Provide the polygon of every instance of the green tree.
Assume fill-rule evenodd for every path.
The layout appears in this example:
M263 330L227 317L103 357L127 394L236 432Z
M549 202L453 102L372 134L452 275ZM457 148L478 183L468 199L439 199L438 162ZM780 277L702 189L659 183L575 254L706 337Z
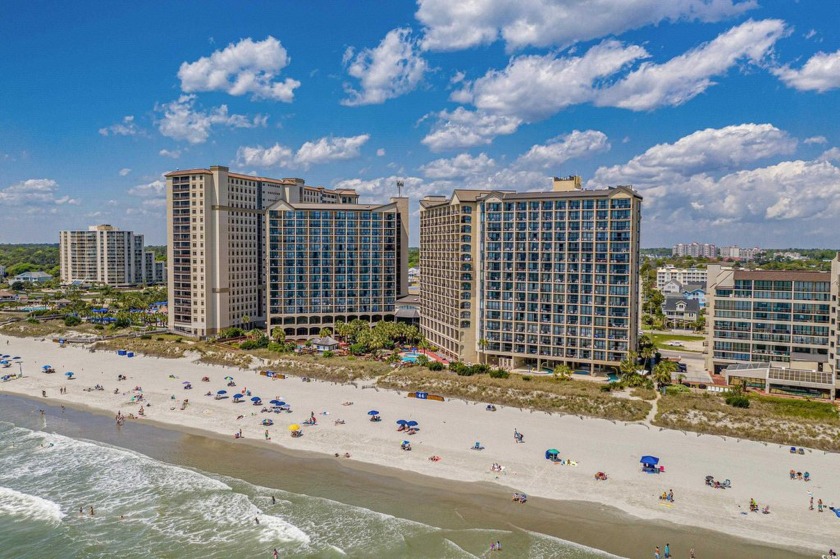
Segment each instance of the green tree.
M330 337L332 334L332 330L329 328L324 327L326 328L321 328L320 333L319 331L319 336L323 338Z
M284 344L286 337L285 330L279 326L275 326L271 331L271 336L274 341L279 344Z
M623 377L627 377L637 374L638 366L637 362L638 360L638 354L634 351L630 351L623 360L619 363L619 369Z
M670 361L661 361L653 368L652 375L652 380L661 386L671 384L672 380L672 373L677 370L677 363Z
M553 371L553 375L556 380L569 380L571 377L573 372L571 367L567 363L563 363L554 367Z

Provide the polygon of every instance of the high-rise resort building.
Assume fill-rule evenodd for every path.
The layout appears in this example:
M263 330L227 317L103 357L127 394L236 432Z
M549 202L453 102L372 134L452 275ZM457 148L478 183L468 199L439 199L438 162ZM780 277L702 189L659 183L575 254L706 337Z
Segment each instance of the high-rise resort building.
M408 294L408 198L392 198L389 204L369 205L356 203L354 192L353 200L341 203L323 203L279 201L269 208L267 218L266 245L268 249L268 330L281 327L288 338L301 338L317 336L322 328L334 328L336 321L349 322L358 318L366 322L395 321L396 300Z
M62 284L97 284L121 287L164 283L166 275L166 263L155 261L154 252L144 250L144 237L129 231L123 231L110 225L93 225L86 230L60 232L59 254L60 260L61 280Z
M552 191L523 193L507 191L455 190L451 197L429 196L421 201L420 227L421 295L421 328L424 335L448 358L470 362L484 362L510 369L550 369L559 364L589 371L612 369L637 345L639 317L639 242L641 197L629 187L583 191L579 177L555 178Z
M340 261L322 264L312 252L331 249L324 244L335 235L350 235L342 225L327 233L320 225L340 221L338 217L323 219L326 210L342 208L355 216L360 212L374 212L374 206L358 206L358 194L353 190L306 186L303 179L293 178L276 179L231 173L227 167L214 166L207 169L178 170L167 174L167 195L169 326L171 330L201 337L211 336L228 327L252 327L265 325L267 316L267 267L278 268L268 260L270 255L266 247L273 237L266 226L268 210L281 202L285 220L288 208L295 208L293 238L285 237L277 242L306 248L308 261L292 273L281 267L281 282L292 275L298 283L307 284L307 296L316 301L326 296L308 290L308 282L315 280L304 274L311 273L320 283L338 267ZM407 261L407 241L400 238L399 249L406 252L397 262ZM372 243L361 233L353 242L367 247ZM375 248L383 260L387 255L383 245ZM365 316L386 315L384 310L366 312ZM318 314L309 307L301 314ZM298 224L297 217L304 214L308 216ZM283 220L283 235L288 231ZM402 265L396 274L404 274ZM377 217L388 212L376 211ZM341 254L347 254L347 249L341 248Z

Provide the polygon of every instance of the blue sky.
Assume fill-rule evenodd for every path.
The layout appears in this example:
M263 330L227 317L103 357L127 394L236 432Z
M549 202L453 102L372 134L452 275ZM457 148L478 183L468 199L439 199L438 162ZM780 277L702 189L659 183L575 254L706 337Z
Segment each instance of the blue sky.
M365 201L386 201L403 179L415 215L420 197L466 187L526 190L548 190L552 176L581 175L587 188L631 184L644 196L642 246L663 246L694 241L751 246L837 247L836 225L840 212L840 34L840 2L815 0L477 0L467 3L448 0L312 2L4 2L0 33L0 242L57 242L58 231L104 222L145 234L149 243L165 243L163 172L222 163L237 171L273 177L303 177L308 184L357 188ZM412 244L418 239L416 214L412 220Z

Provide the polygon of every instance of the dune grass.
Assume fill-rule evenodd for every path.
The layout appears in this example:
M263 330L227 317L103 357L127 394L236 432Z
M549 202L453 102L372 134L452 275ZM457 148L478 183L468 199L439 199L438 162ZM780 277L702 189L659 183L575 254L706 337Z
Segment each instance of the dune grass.
M643 419L652 407L648 402L616 397L609 393L601 392L599 384L585 381L557 381L550 377L531 377L529 381L518 375L503 379L480 375L465 377L455 375L450 372L432 372L419 367L396 371L379 379L377 383L379 387L408 391L424 391L451 398L552 412L627 421L637 421Z
M750 408L735 408L726 404L723 397L716 394L691 392L687 393L668 393L659 400L657 414L653 421L654 425L681 430L797 446L801 446L835 452L840 451L840 420L836 407L829 403L754 395L749 394Z

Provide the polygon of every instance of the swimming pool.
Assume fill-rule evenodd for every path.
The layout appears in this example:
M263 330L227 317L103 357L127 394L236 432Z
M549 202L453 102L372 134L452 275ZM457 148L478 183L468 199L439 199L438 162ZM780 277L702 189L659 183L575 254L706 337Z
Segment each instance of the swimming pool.
M421 354L419 354L415 352L408 352L410 353L403 354L402 357L402 361L405 362L415 363L420 355Z

